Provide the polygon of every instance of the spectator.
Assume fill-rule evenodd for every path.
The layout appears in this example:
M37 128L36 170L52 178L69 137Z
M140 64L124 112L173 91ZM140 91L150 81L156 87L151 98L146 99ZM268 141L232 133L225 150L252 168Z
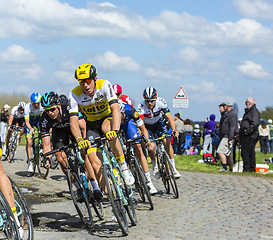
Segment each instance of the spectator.
M229 170L232 171L233 169L233 159L231 154L234 138L237 135L238 131L238 119L236 114L233 110L233 105L230 101L226 101L225 104L224 108L226 113L223 118L220 127L219 133L221 140L219 145L217 149L217 154L218 152L223 168L219 171L227 171L227 161L229 166ZM228 162L227 160L228 157Z
M203 154L208 153L212 154L212 141L211 134L210 136L211 131L215 129L216 122L215 121L215 115L213 114L210 115L210 119L209 121L207 117L204 127L205 131L204 136L203 150Z
M265 154L267 154L268 150L267 146L270 138L270 131L269 127L266 123L265 121L262 121L258 128L259 135L260 147L260 151Z
M243 171L246 172L255 172L256 166L255 146L258 139L258 128L260 120L260 113L256 107L255 100L254 98L250 97L248 99L247 97L245 104L246 104L245 113L243 117L239 133L240 133L241 153L241 154L243 161Z
M216 123L215 129L211 132L212 142L212 154L213 156L216 160L217 161L219 160L219 156L217 152L215 155L215 153L219 145L221 140L219 135L219 131L220 123Z
M192 137L193 129L192 124L190 119L186 119L184 122L184 126L185 142L184 149L190 149L192 142Z
M1 124L0 135L2 143L3 146L4 144L4 140L5 142L7 128L9 116L9 110L10 106L7 104L6 103L1 111Z
M272 153L273 153L273 130L272 119L269 119L268 122L268 124L270 132L269 147L269 152Z
M178 137L175 137L174 135L173 141L174 149L174 153L180 155L182 154L182 144L183 144L185 140L184 133L184 122L181 118L180 113L176 113L175 116L175 130L178 134Z
M192 135L192 139L193 145L195 148L196 149L197 149L196 153L199 154L200 154L200 153L202 149L202 147L200 143L201 141L201 133L199 124L195 124L194 128L195 126L195 128Z

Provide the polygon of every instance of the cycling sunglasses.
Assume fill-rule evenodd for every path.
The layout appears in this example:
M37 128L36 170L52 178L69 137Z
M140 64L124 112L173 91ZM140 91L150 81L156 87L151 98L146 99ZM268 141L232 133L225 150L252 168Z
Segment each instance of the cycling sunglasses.
M54 112L55 110L58 106L56 104L55 106L47 108L44 108L44 111L49 112Z
M153 102L157 100L155 99L148 99L150 100L145 100L145 102Z
M87 79L79 80L77 81L82 85L84 85L84 83L90 84L93 79L89 78L91 79Z

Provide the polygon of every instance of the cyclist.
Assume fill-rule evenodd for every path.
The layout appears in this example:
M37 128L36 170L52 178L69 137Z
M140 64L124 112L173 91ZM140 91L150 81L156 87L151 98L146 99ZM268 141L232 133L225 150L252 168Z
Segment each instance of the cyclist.
M63 97L59 98L57 93L51 91L45 93L42 97L41 104L44 109L44 111L41 117L39 125L40 129L43 146L43 152L44 154L51 151L50 136L50 130L52 127L52 137L53 149L57 149L61 147L69 144L69 140L76 141L72 134L70 129L69 114L68 110L69 108L67 98ZM88 175L90 178L94 193L95 200L102 200L102 194L99 189L93 169L89 161L85 161L85 165ZM65 175L68 163L66 154L62 151L63 152L57 152L56 155L57 159L61 166L61 168ZM49 168L49 158L46 158L44 167ZM82 119L78 121L80 126L85 125L85 121L86 120Z
M27 155L28 171L28 175L32 177L34 170L34 165L32 157L31 159L32 149L32 135L35 131L34 128L35 126L38 130L39 124L39 120L43 110L42 106L40 104L41 99L41 95L38 93L32 93L30 97L30 102L26 105L24 113L25 121L24 131L26 135L26 151Z
M121 118L121 125L120 129L124 131L128 140L129 139L137 138L140 136L139 134L138 127L140 130L144 135L148 141L148 145L150 144L149 135L147 130L142 120L139 116L137 111L131 106L119 100L120 109L122 117ZM142 150L142 148L139 139L139 144L135 144L134 146L134 150L136 154L136 155L140 161L146 177L148 181L147 185L148 185L150 193L152 194L156 194L157 190L154 186L151 179L147 160Z
M19 221L17 214L12 187L9 179L5 173L3 168L1 159L2 157L2 143L0 140L0 190L3 194L7 200L13 213L15 217L16 222L19 229L19 233L21 238L23 237L23 233L24 231ZM1 136L0 139L1 141Z
M105 184L102 175L103 174L102 165L99 155L99 149L93 146L91 147L89 141L93 140L97 137L106 135L109 141L110 146L119 163L125 179L126 184L130 185L134 185L134 178L127 165L122 148L116 134L120 127L120 122L121 116L118 101L116 96L109 81L102 79L97 79L97 70L92 64L82 64L75 70L75 77L79 83L70 93L69 98L71 106L70 113L70 123L72 132L77 141L78 145L87 149L87 155L93 166L98 180L101 186L105 191ZM81 135L78 122L78 116L79 108L86 117L86 136L88 140L84 140Z
M8 132L6 137L4 146L3 147L4 151L2 152L6 152L5 156L9 158L7 155L7 147L9 143L9 140L13 131L14 126L17 125L22 128L23 128L25 122L24 119L24 112L26 104L25 102L18 102L20 103L16 106L15 106L12 108L8 124ZM23 136L24 130L21 130L19 135L18 144L19 144L22 134ZM8 159L9 161L11 160L9 159Z
M144 101L139 104L138 108L138 112L140 116L143 120L146 128L148 129L150 139L152 139L154 134L155 134L159 137L163 136L168 134L168 130L166 126L162 121L161 117L163 112L167 119L169 123L172 130L172 134L176 136L175 128L175 124L169 109L166 102L163 98L157 96L158 93L156 89L152 87L147 87L143 92ZM174 153L169 138L164 138L163 141L167 152L170 158L175 173L174 174L177 179L181 176L179 172L175 169ZM151 143L149 147L149 155L152 161L153 165L153 169L155 178L159 178L160 176L157 164L155 160L155 143Z
M115 84L111 87L113 87L115 93L120 100L127 104L128 104L133 107L131 99L126 95L122 94L122 88L119 84Z

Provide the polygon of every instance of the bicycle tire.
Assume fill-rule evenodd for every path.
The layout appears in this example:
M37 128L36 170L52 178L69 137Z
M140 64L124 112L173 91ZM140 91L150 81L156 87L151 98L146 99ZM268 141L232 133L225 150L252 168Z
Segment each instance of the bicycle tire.
M21 225L23 227L24 233L22 240L32 240L34 237L33 228L33 224L32 220L31 215L28 208L24 197L20 189L13 180L9 177L11 184L13 190L16 207L18 218Z
M40 152L43 150L38 146L40 145L36 145L34 149L35 157L35 164L33 164L37 166L38 173L39 175L42 179L46 179L49 173L49 167L47 168L44 167L45 162L43 158L41 157Z
M58 161L56 155L54 154L52 154L50 160L50 168L54 170L55 169L56 169L58 165Z
M12 145L10 153L10 162L13 161L14 161L14 159L17 147L17 137L15 136L12 142Z
M165 151L164 153L164 157L163 155L165 162L166 170L168 181L169 179L169 184L172 188L175 198L179 198L179 194L176 181L174 174L174 170L172 165L170 161L170 159L167 153Z
M1 191L0 192L0 217L1 223L0 227L1 231L1 235L5 236L4 240L5 239L9 239L20 240L20 237L18 227L16 223L15 218L9 205L6 199Z
M72 169L67 169L67 180L71 196L75 207L78 213L80 218L85 225L89 228L93 228L94 225L93 220L92 214L87 197L87 194L84 188L81 180L76 172L72 171L70 170ZM77 198L77 190L83 191L82 192L83 197L81 203ZM75 181L76 181L79 188L77 189L73 183Z
M132 188L126 185L124 177L123 177L120 172L120 177L121 185L120 185L122 189L124 196L126 199L128 204L124 206L131 222L132 226L136 226L138 221L137 220L136 212L135 209L135 205L134 200L132 196L133 196L133 192Z
M126 213L126 211L123 204L123 201L120 195L115 177L110 168L110 167L105 165L103 169L104 173L105 182L108 194L109 201L112 207L113 214L115 215L117 222L119 226L122 231L123 235L127 236L129 231L128 230L128 223Z
M169 179L167 175L169 175L166 172L166 167L164 159L160 159L160 158L157 153L157 157L156 157L159 170L161 179L163 183L164 187L166 191L166 193L169 193L170 191L170 186ZM164 156L162 155L161 155L162 157Z
M145 176L145 174L141 166L140 165L139 161L136 159L135 158L134 163L136 171L136 176L138 177L134 178L138 181L138 187L145 197L145 194L150 205L150 210L153 210L154 208L151 196L148 185L147 184L147 180ZM145 201L146 200L142 201L145 202Z

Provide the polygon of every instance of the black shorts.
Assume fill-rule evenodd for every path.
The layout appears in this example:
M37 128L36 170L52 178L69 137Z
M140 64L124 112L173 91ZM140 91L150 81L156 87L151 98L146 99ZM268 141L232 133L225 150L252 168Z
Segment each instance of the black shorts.
M76 141L74 137L71 132L72 131L65 131L64 129L58 128L53 128L52 131L52 140L51 138L53 145L53 149L57 149L63 146L64 146L68 145L70 140L73 142L75 142Z
M18 123L19 126L22 127L23 127L25 120L24 116L23 118L14 118L12 122L12 126L13 124L14 126Z

